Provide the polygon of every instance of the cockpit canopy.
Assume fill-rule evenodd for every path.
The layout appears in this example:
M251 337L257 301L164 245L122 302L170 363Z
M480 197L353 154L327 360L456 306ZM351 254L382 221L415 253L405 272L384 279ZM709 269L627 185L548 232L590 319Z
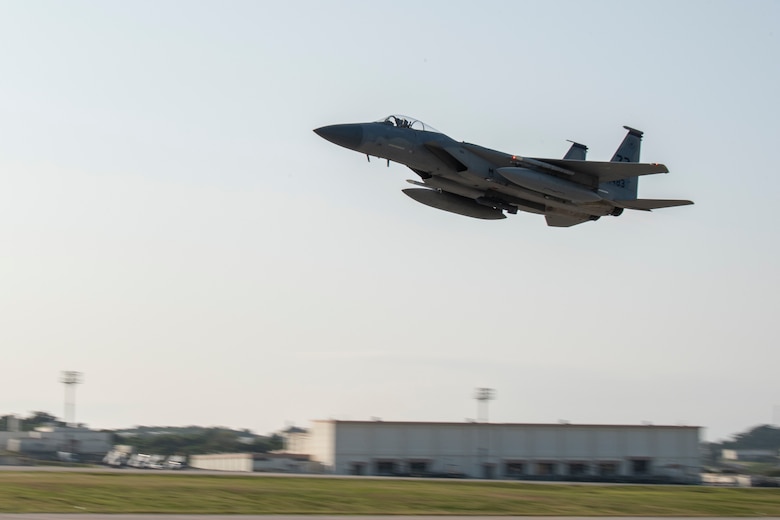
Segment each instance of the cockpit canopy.
M410 117L402 115L391 115L377 122L401 128L408 128L416 130L438 133L442 133L434 128L420 121Z

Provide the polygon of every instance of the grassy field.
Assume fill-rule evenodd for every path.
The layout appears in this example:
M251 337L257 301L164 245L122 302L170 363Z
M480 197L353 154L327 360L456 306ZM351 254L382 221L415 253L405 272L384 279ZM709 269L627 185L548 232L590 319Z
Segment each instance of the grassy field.
M260 477L254 476L230 476L131 474L118 471L114 473L16 472L0 473L0 512L75 513L292 514L520 515L601 516L623 515L644 516L780 516L780 491L772 489L730 489L701 487L556 485L495 482Z

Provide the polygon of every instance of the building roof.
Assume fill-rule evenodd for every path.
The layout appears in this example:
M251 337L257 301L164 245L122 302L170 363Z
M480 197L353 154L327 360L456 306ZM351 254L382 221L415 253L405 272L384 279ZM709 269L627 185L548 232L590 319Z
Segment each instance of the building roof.
M311 421L315 423L349 424L362 425L378 425L376 424L399 426L485 426L508 427L535 427L578 428L653 428L676 429L701 429L701 426L676 425L658 425L650 423L636 424L580 424L567 422L551 423L508 423L486 422L469 421L459 422L436 422L414 421L395 421L373 420L366 421L350 420L323 419Z
M201 459L246 459L251 458L254 460L289 459L303 461L307 461L311 458L306 454L282 453L252 453L242 452L240 453L226 453L202 454L192 455Z

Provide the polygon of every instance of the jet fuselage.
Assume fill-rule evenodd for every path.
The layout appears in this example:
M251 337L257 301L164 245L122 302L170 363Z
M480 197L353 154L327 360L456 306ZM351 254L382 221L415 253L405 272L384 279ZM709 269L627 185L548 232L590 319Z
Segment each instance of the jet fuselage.
M564 159L535 159L516 156L455 140L415 120L401 116L390 116L385 121L366 123L341 124L322 127L315 130L318 135L345 148L405 165L415 172L423 181L408 181L422 187L403 191L413 199L435 208L477 218L504 218L503 212L515 213L519 210L546 215L549 225L565 227L611 214L618 215L636 199L636 180L639 175L667 172L663 165L637 163L641 132L629 128L629 133L618 151L630 148L635 158L633 163L627 151L609 163ZM575 142L571 149L584 159L587 148ZM666 207L660 202L682 205L691 201L655 201L654 207ZM434 190L431 194L420 193L425 189Z

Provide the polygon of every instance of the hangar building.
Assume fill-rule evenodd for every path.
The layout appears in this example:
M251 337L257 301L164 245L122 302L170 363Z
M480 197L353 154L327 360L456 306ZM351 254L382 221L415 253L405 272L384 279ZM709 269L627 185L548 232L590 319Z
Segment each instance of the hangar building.
M87 428L46 426L37 428L33 431L23 432L0 432L0 451L6 450L12 452L30 456L53 456L60 451L70 452L86 457L101 457L111 449L111 436L110 432L92 430Z
M287 453L307 453L312 460L321 463L324 472L343 475L399 475L512 479L671 482L698 482L700 470L699 438L700 428L686 426L538 424L354 421L316 420L309 431L292 433L288 436Z

